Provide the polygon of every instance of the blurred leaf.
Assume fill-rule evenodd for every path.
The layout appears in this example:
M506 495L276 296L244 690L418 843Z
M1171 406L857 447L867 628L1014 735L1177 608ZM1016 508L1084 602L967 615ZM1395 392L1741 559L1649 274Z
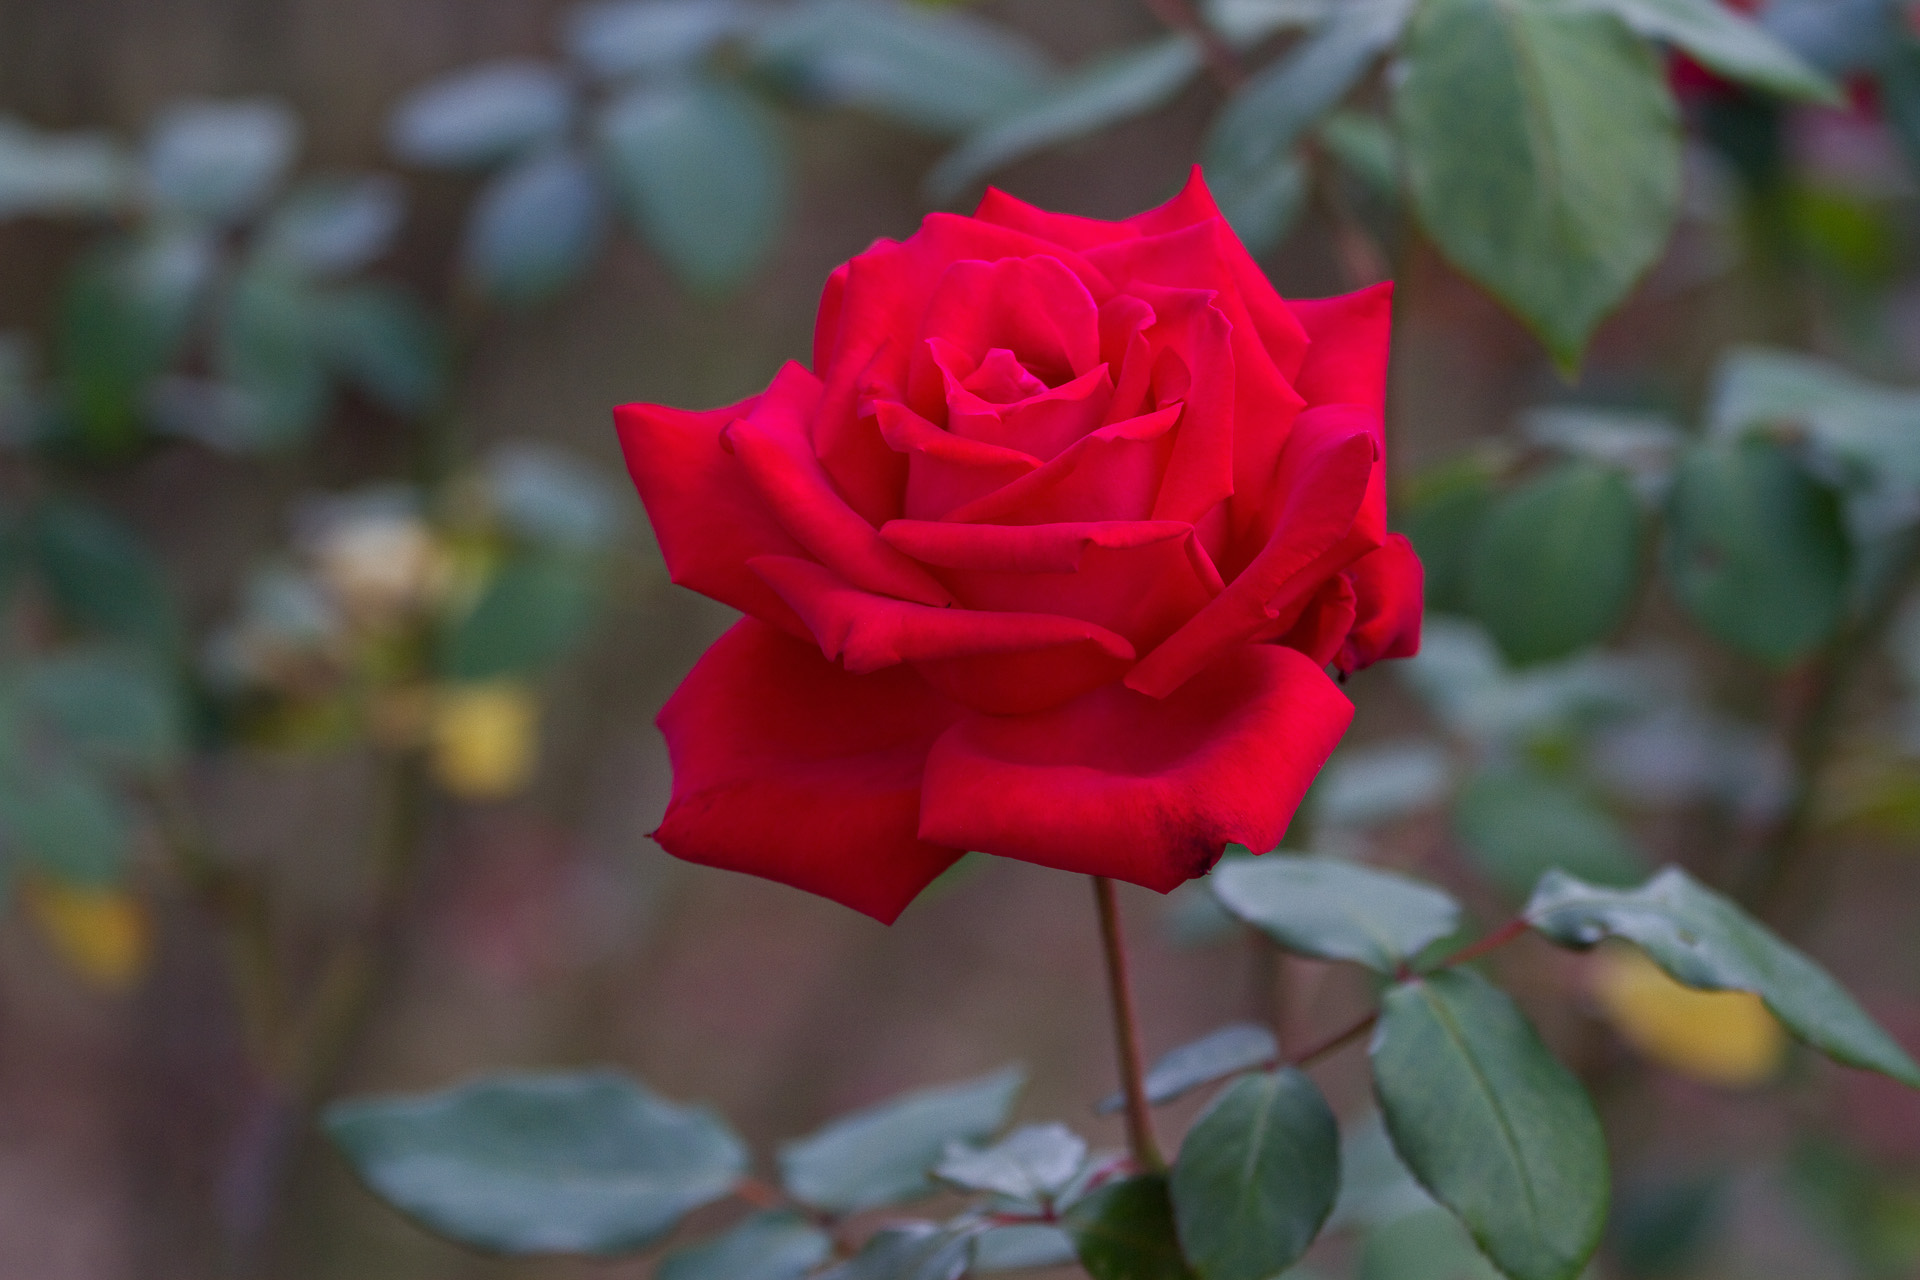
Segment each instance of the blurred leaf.
M1369 1112L1353 1125L1341 1145L1341 1192L1325 1227L1329 1231L1352 1227L1378 1227L1439 1208L1397 1155L1378 1111ZM1457 1222L1443 1213L1447 1221L1458 1228ZM1477 1257L1469 1241L1467 1251Z
M1209 877L1215 893L1233 914L1264 932L1283 948L1320 959L1353 961L1389 975L1459 927L1459 906L1445 892L1423 882L1337 858L1297 856L1276 852L1261 858L1222 863Z
M28 881L23 898L36 922L65 961L91 983L110 990L125 990L143 974L152 953L152 928L142 902L124 889L81 888L38 877Z
M1615 819L1573 786L1526 769L1483 771L1462 790L1455 803L1453 826L1477 867L1511 897L1526 897L1543 874L1558 867L1597 882L1620 885L1636 883L1647 874L1647 861L1629 834Z
M144 646L159 659L170 660L179 653L183 627L159 567L138 534L104 512L69 501L53 500L43 504L33 515L29 534L33 562L61 614L78 626Z
M1087 1143L1062 1124L1025 1125L989 1147L973 1148L960 1144L950 1145L932 1173L942 1181L969 1190L986 1192L1034 1202L1058 1193L1078 1174L1087 1154Z
M1391 200L1399 195L1401 162L1399 143L1387 122L1377 116L1357 111L1336 111L1327 116L1318 127L1317 135L1320 142L1335 159L1377 196Z
M966 1272L972 1232L942 1227L927 1222L909 1222L885 1226L871 1236L854 1258L819 1275L818 1280L957 1280Z
M1467 1231L1452 1214L1438 1208L1401 1217L1366 1231L1357 1274L1359 1280L1502 1280L1502 1275L1481 1255Z
M498 571L471 610L445 635L439 668L446 678L461 681L481 681L503 676L532 674L563 658L589 629L595 609L595 582L587 566L573 559L552 555L527 555L508 560Z
M555 143L566 131L575 110L574 94L560 71L544 63L510 58L449 75L411 93L396 109L389 123L389 143L396 155L407 162L430 167L462 168L485 167Z
M1203 58L1197 43L1187 35L1173 35L1096 59L1060 77L1033 98L991 119L944 157L927 176L925 187L937 199L948 200L982 177L1022 157L1159 108L1178 94L1200 69Z
M1650 658L1590 651L1559 663L1539 665L1520 672L1508 671L1486 631L1472 623L1442 616L1425 620L1421 653L1399 665L1399 672L1448 729L1485 748L1503 750L1558 738L1596 723L1647 708L1665 694L1651 683L1660 665Z
M1608 1232L1610 1248L1628 1277L1648 1277L1681 1273L1696 1261L1724 1215L1727 1188L1722 1178L1710 1177L1674 1183L1628 1185L1618 1197Z
M1530 442L1631 475L1636 495L1645 501L1665 492L1676 457L1686 436L1669 421L1657 415L1582 405L1551 405L1531 410L1522 417L1522 432Z
M101 776L71 754L16 739L0 747L0 827L19 856L64 885L97 889L117 885L124 878L134 823L123 802Z
M973 1273L988 1273L1062 1266L1075 1262L1076 1254L1072 1238L1059 1227L1040 1224L1018 1224L987 1229L974 1240Z
M261 254L317 277L349 274L368 265L388 249L404 217L404 197L398 181L383 175L365 175L353 178L317 180L302 184L274 211L261 231Z
M299 119L285 103L265 98L181 103L161 112L149 135L144 159L151 196L162 209L215 223L234 223L254 212L265 202L293 160L300 136Z
M658 1280L795 1280L826 1260L832 1252L832 1242L827 1233L792 1211L774 1211L755 1214L719 1237L666 1255L658 1270Z
M1305 1254L1333 1206L1339 1184L1339 1136L1333 1114L1316 1086L1301 1071L1287 1068L1241 1078L1207 1107L1184 1138L1169 1183L1182 1248L1203 1280L1270 1280Z
M1305 207L1309 180L1303 164L1295 154L1283 152L1263 163L1241 167L1208 169L1206 175L1209 186L1224 216L1250 252L1258 256L1285 241Z
M610 1255L641 1249L664 1234L687 1212L726 1196L746 1172L747 1152L738 1139L709 1108L673 1105L627 1077L604 1071L491 1077L435 1094L355 1100L333 1104L322 1116L328 1134L369 1188L423 1226L463 1243L506 1254L567 1253Z
M1332 6L1329 0L1204 0L1199 9L1207 24L1225 40L1236 46L1250 46L1282 31L1313 27L1325 21Z
M1144 1174L1108 1183L1071 1207L1064 1216L1063 1225L1074 1240L1081 1264L1094 1280L1199 1280L1181 1253L1167 1177L1159 1174Z
M1787 1167L1788 1185L1806 1216L1842 1249L1855 1266L1854 1275L1892 1279L1911 1275L1920 1258L1920 1187L1909 1173L1877 1168L1830 1139L1815 1138L1801 1142L1791 1154Z
M194 312L213 265L212 246L198 234L157 232L140 239L112 240L85 254L73 268L62 293L55 338L56 370L64 407L83 443L98 454L122 451L137 438L148 383L168 368L183 348Z
M1165 1053L1151 1065L1143 1081L1149 1101L1155 1105L1171 1101L1196 1088L1276 1061L1280 1052L1271 1030L1253 1023L1233 1023ZM1096 1109L1104 1114L1118 1113L1124 1107L1124 1095L1116 1093L1102 1100Z
M0 219L25 215L108 214L124 205L132 185L132 163L116 141L102 133L43 133L13 119L0 116Z
M584 159L570 150L555 149L528 156L491 178L480 192L470 213L462 251L466 272L480 291L495 301L522 306L546 300L573 283L598 254L605 231L605 199L598 180Z
M313 297L313 321L320 352L335 372L388 411L404 416L421 415L438 404L444 388L448 364L447 339L437 319L414 296L395 286L371 282L335 287Z
M318 336L312 289L302 277L271 260L255 260L235 276L219 301L213 363L220 380L241 395L246 445L251 448L272 451L305 442L329 407L331 385Z
M1493 467L1480 455L1468 455L1422 472L1416 476L1398 513L1402 529L1413 544L1425 571L1425 598L1428 609L1464 613L1467 609L1468 568L1477 536L1496 499Z
M757 67L774 82L805 102L861 106L920 130L943 135L960 134L982 126L1035 96L1045 85L1051 68L1039 48L1011 28L959 12L933 12L882 0L813 0L780 10L756 32L749 55Z
M1318 28L1251 78L1228 101L1213 124L1203 152L1209 175L1257 168L1291 151L1304 134L1351 90L1377 58L1398 39L1414 8L1414 0L1342 0Z
M1686 1077L1730 1088L1750 1087L1767 1081L1779 1072L1788 1043L1784 1030L1757 995L1743 991L1702 991L1679 984L1639 951L1626 949L1601 952L1589 969L1589 984L1597 1004L1620 1035L1646 1057Z
M1598 1119L1582 1086L1550 1054L1511 999L1473 972L1455 968L1397 985L1386 993L1371 1050L1376 1090L1393 1144L1421 1183L1463 1221L1482 1250L1514 1280L1573 1280L1599 1244L1608 1202L1607 1154Z
M1720 895L1699 885L1678 868L1668 867L1635 890L1600 888L1565 874L1544 878L1525 911L1529 922L1546 937L1565 946L1586 948L1612 936L1637 944L1674 979L1693 988L1754 992L1793 1034L1841 1063L1877 1071L1920 1089L1920 1068L1825 971Z
M1614 14L1642 36L1674 44L1704 66L1732 80L1789 97L1834 106L1845 101L1840 88L1763 27L1718 0L1578 0L1582 8Z
M1620 628L1638 588L1641 538L1639 506L1625 477L1616 469L1577 459L1566 461L1497 500L1479 529L1467 567L1467 592L1473 611L1511 662L1522 664L1559 658L1604 639Z
M620 527L623 496L600 470L567 451L540 442L519 440L498 446L488 458L486 469L488 491L497 514L518 534L531 540L574 551L591 551L604 547Z
M1394 821L1435 805L1445 798L1450 786L1452 767L1446 750L1435 742L1413 739L1344 747L1333 756L1314 783L1311 804L1316 821L1335 827L1361 827Z
M1564 371L1575 367L1592 331L1660 255L1679 209L1680 179L1678 114L1659 62L1647 45L1612 17L1544 0L1430 0L1418 7L1403 43L1406 72L1394 89L1394 109L1419 219L1450 261L1506 304L1539 335Z
M775 243L786 206L788 181L784 142L753 96L729 83L685 82L639 88L610 104L599 123L600 142L610 181L631 221L686 285L716 292L735 286L762 263Z
M1783 450L1762 440L1697 445L1681 458L1670 495L1664 565L1675 594L1695 620L1714 637L1747 654L1781 667L1796 661L1824 642L1841 620L1848 572L1848 551L1835 496L1804 473Z
M185 748L185 712L179 687L149 660L136 653L108 647L83 646L29 661L21 675L20 694L24 707L53 724L71 747L100 764L143 770L158 769L173 762Z
M926 1174L942 1157L949 1143L984 1140L1002 1127L1026 1078L1020 1069L1009 1067L964 1083L909 1093L834 1121L808 1137L784 1145L778 1157L786 1190L804 1204L833 1213L849 1213L926 1195L933 1189Z
M617 80L641 74L668 72L696 63L727 37L746 27L755 15L753 7L733 0L603 0L578 6L569 13L564 26L564 43L570 57L602 80Z

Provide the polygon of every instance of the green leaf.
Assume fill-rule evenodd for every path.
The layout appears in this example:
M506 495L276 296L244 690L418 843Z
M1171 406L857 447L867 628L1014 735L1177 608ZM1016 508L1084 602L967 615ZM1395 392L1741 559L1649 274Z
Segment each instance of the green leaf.
M149 195L163 210L216 223L234 223L260 208L291 164L300 137L299 119L287 104L271 99L183 102L164 110L153 127L146 146L145 164Z
M1434 942L1455 933L1459 925L1459 906L1448 894L1424 882L1338 858L1299 856L1275 852L1265 857L1222 863L1208 877L1214 892L1231 913L1259 929L1284 948L1321 959L1352 961L1390 975Z
M569 1253L608 1255L640 1249L666 1233L685 1213L726 1196L746 1171L747 1153L739 1140L710 1109L671 1104L625 1076L605 1071L497 1076L431 1095L365 1099L334 1104L322 1116L328 1134L370 1189L424 1226L466 1244L506 1254Z
M1640 556L1640 510L1631 487L1619 470L1578 459L1564 462L1496 501L1479 530L1467 568L1467 592L1473 611L1511 661L1521 664L1559 658L1604 639L1619 628L1636 594Z
M261 450L281 450L305 441L329 407L331 384L317 334L312 291L303 277L270 259L256 260L235 277L220 302L213 363L220 379L240 394L246 445Z
M1399 144L1387 122L1374 115L1357 111L1337 111L1328 116L1318 127L1317 136L1327 151L1377 197L1391 201L1399 194L1401 161Z
M685 284L700 290L719 291L736 286L764 261L776 240L789 195L784 141L754 96L733 85L715 81L690 81L638 88L609 105L599 122L600 144L610 181L631 221Z
M972 1240L978 1228L951 1228L925 1222L910 1222L886 1226L872 1235L854 1258L819 1275L818 1280L958 1280L967 1269Z
M1734 9L1713 0L1580 0L1582 7L1614 14L1642 36L1676 45L1702 65L1731 80L1790 97L1831 106L1841 105L1845 99L1839 87L1766 29Z
M1425 570L1425 601L1428 609L1462 614L1468 611L1468 574L1476 539L1497 498L1491 466L1485 458L1470 455L1421 472L1410 485L1408 499L1397 512L1403 530L1412 542Z
M1298 1070L1286 1069L1241 1078L1205 1110L1185 1137L1171 1174L1170 1187L1182 1250L1203 1280L1269 1280L1297 1261L1312 1242L1333 1206L1340 1182L1340 1138L1331 1110L1313 1082Z
M389 144L404 161L429 167L472 168L488 166L553 144L566 132L575 110L574 93L559 70L540 62L512 58L472 68L432 82L411 94L397 107L389 123Z
M96 763L138 770L158 769L177 759L185 747L185 712L179 687L142 655L108 647L85 646L28 662L20 678L21 705L56 728L68 745Z
M588 565L574 558L555 555L527 555L508 560L498 571L472 609L444 636L440 663L442 674L452 679L472 681L533 673L558 661L574 648L590 627L595 609L595 584Z
M1601 1240L1608 1202L1607 1156L1599 1121L1581 1084L1554 1060L1510 998L1469 970L1447 970L1389 989L1371 1048L1376 1093L1396 1149L1423 1186L1462 1220L1484 1253L1514 1280L1573 1280Z
M301 185L277 208L260 231L260 254L317 278L353 273L375 260L391 245L404 217L404 197L398 181L385 175L364 175L356 177L314 180Z
M1581 11L1553 0L1429 0L1418 7L1402 44L1406 70L1394 91L1394 112L1406 154L1411 190L1421 222L1446 256L1468 276L1490 290L1537 333L1564 369L1575 367L1591 333L1661 254L1679 207L1680 179L1678 114L1660 61L1646 44L1609 15Z
M601 0L573 8L564 22L564 43L569 55L598 79L618 80L645 73L669 72L698 63L726 38L747 26L755 14L736 0Z
M66 415L83 444L101 455L123 451L138 437L149 383L168 368L183 349L194 312L215 261L211 244L201 235L167 230L138 239L112 239L80 258L62 292L55 338L55 370Z
M1336 1230L1352 1227L1379 1227L1409 1216L1439 1208L1397 1155L1379 1113L1373 1110L1354 1124L1341 1145L1341 1190L1325 1229ZM1443 1211L1443 1217L1457 1229L1459 1224ZM1469 1241L1467 1250L1478 1257Z
M1175 35L1099 58L1059 78L1030 100L992 119L942 158L926 178L926 189L936 198L947 201L984 176L1020 158L1151 111L1171 100L1199 71L1203 59L1197 43L1187 35Z
M1542 875L1556 868L1570 871L1591 880L1614 885L1636 884L1648 871L1645 856L1623 826L1576 787L1528 769L1490 769L1476 776L1457 797L1453 817L1455 830L1477 867L1512 898L1525 898Z
M27 743L13 741L0 748L0 827L25 860L56 879L71 884L104 888L118 883L124 878L134 823L123 802L100 775L74 756L60 751L32 750Z
M1392 822L1437 805L1451 791L1453 767L1447 750L1437 742L1418 739L1404 739L1343 748L1330 759L1313 786L1310 803L1313 819L1333 827L1354 828Z
M1920 1088L1920 1068L1823 969L1740 910L1734 903L1697 883L1677 868L1666 868L1635 890L1595 887L1569 875L1552 874L1543 880L1526 908L1526 918L1541 934L1565 946L1585 948L1611 936L1636 943L1676 981L1700 989L1748 991L1758 995L1788 1030L1837 1061L1882 1073Z
M620 527L624 496L601 470L565 450L537 441L514 441L497 446L486 461L487 494L501 521L522 537L560 549L586 553L604 547Z
M1075 1204L1064 1214L1063 1225L1073 1238L1080 1261L1093 1280L1199 1280L1181 1253L1167 1177L1157 1174L1145 1174L1108 1183Z
M1488 1263L1459 1221L1443 1209L1434 1208L1370 1228L1364 1235L1357 1280L1502 1280L1501 1273Z
M1291 151L1300 138L1350 91L1377 58L1397 40L1414 7L1414 0L1342 0L1313 32L1278 59L1250 78L1227 102L1212 126L1202 154L1209 173L1229 173L1259 166Z
M1717 639L1753 657L1784 667L1805 656L1831 636L1842 616L1848 572L1848 550L1836 495L1807 476L1780 447L1758 440L1696 445L1680 461L1669 498L1664 567L1675 594L1694 619Z
M960 1084L912 1092L837 1120L813 1134L782 1147L779 1158L785 1187L798 1201L829 1212L848 1213L917 1197L933 1190L927 1172L940 1161L949 1143L983 1140L1002 1128L1026 1077L1019 1068L1009 1067Z
M43 133L10 118L0 117L0 219L24 215L105 214L123 205L132 191L132 165L118 144L104 133Z
M29 532L32 560L61 614L82 628L141 645L162 660L177 656L182 642L182 625L159 567L138 534L108 514L67 500L53 500L42 505L33 515Z
M974 1273L988 1273L1062 1266L1074 1263L1076 1254L1072 1238L1058 1227L1035 1223L1023 1223L991 1228L974 1239Z
M976 128L1035 96L1045 85L1051 68L1037 46L1007 27L960 12L935 13L919 7L868 0L817 0L781 10L757 30L749 53L757 70L803 102L861 106L915 128L941 135L961 134Z
M1152 1064L1143 1083L1150 1103L1159 1104L1173 1100L1198 1087L1276 1061L1280 1052L1271 1030L1253 1023L1233 1023L1166 1053ZM1118 1092L1100 1101L1097 1110L1105 1114L1118 1113L1124 1106L1124 1096Z
M773 1211L754 1215L722 1235L704 1243L668 1254L659 1267L657 1280L795 1280L826 1260L832 1251L831 1236L795 1212Z
M932 1171L939 1180L968 1190L988 1192L1021 1200L1038 1201L1059 1193L1079 1172L1088 1152L1086 1142L1064 1125L1056 1123L1021 1127L990 1147L978 1149L953 1143Z
M420 415L437 404L443 394L448 364L447 339L437 319L414 296L395 286L372 282L336 287L313 298L315 335L321 353L338 376L346 379L382 407L401 416Z
M532 154L492 177L478 195L470 213L462 253L468 278L489 298L511 305L526 305L551 298L576 280L598 253L605 233L605 198L595 174L582 157L563 147Z

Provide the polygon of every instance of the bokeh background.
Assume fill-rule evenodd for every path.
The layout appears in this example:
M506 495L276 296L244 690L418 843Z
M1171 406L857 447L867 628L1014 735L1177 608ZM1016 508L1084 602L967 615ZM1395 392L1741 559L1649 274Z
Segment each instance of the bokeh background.
M407 290L456 334L439 408L353 388L312 413L291 448L220 448L217 427L158 432L130 447L40 449L16 413L0 471L10 509L75 492L134 532L178 604L190 683L186 754L163 789L132 788L123 868L78 890L21 868L0 931L0 1276L52 1280L252 1274L297 1277L647 1276L650 1264L490 1261L428 1237L374 1201L261 1074L229 976L228 912L171 865L155 793L189 805L217 862L274 901L273 962L294 995L310 994L342 938L373 930L366 1006L316 1085L324 1095L431 1088L487 1069L608 1062L725 1112L761 1153L853 1105L1019 1060L1032 1072L1021 1116L1066 1119L1107 1146L1121 1135L1090 1103L1114 1085L1092 903L1081 880L1013 863L968 864L890 928L782 887L675 863L648 840L670 786L653 713L730 614L669 584L621 469L609 408L634 399L705 408L753 394L786 358L805 358L818 289L831 268L879 236L906 236L931 206L922 183L948 141L831 102L778 107L791 178L772 249L728 290L693 290L639 237L614 233L578 277L521 306L475 303L462 256L481 176L407 163L393 148L392 113L420 85L503 57L556 61L570 8L547 0L0 0L0 115L50 133L97 129L133 148L180 101L275 99L300 124L293 174L394 174L405 217L363 274ZM1575 402L1695 424L1726 350L1756 342L1827 355L1895 389L1920 370L1915 173L1875 103L1778 109L1695 73L1684 211L1672 245L1569 385L1527 331L1355 182L1359 224L1316 202L1261 260L1285 295L1320 296L1356 285L1355 224L1400 283L1391 422L1409 520L1462 475L1522 475L1545 446L1522 430L1529 409ZM1515 674L1468 622L1441 620L1422 675L1374 669L1350 685L1361 716L1296 839L1440 878L1497 924L1542 823L1597 859L1715 869L1780 800L1783 746L1800 686L1691 633L1670 598L1650 589L1605 649ZM1751 1013L1683 1009L1620 965L1523 942L1499 957L1500 973L1601 1097L1619 1177L1616 1231L1599 1275L1909 1276L1920 1263L1920 1097L1781 1054ZM384 656L329 654L311 680L263 659L247 592L264 564L405 595L407 557L444 556L487 582L511 551L513 456L536 457L533 507L592 529L591 624L461 719L395 636L420 621L370 624ZM1920 636L1889 627L1847 694L1846 803L1820 819L1815 874L1781 920L1912 1047L1920 1045L1920 773L1904 718ZM1363 1007L1357 978L1250 946L1190 897L1125 891L1149 1051L1162 1051L1236 1017L1277 1017L1289 1042L1305 1044ZM1222 91L1201 75L1156 110L1000 170L994 181L1047 208L1121 218L1170 196L1192 165ZM76 265L125 213L48 215L29 208L0 223L0 329L57 354ZM1018 32L1062 66L1165 33L1153 10L1131 0L995 0L967 11ZM1476 1265L1415 1233L1402 1242L1345 1232L1314 1256L1320 1274L1462 1280ZM1517 758L1562 788L1520 813L1475 819L1458 799L1487 763ZM389 903L368 886L393 787L413 768L416 863ZM1362 1054L1348 1050L1317 1072L1346 1119L1368 1112ZM64 631L32 597L16 605L10 652L46 650ZM1754 188L1738 166L1754 135L1780 172ZM1189 1102L1162 1114L1168 1137L1192 1117Z

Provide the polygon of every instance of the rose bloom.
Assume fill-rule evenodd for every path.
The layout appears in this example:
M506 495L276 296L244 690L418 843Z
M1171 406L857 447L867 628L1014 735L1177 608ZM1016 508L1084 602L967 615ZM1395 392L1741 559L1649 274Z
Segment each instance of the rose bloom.
M789 362L760 396L704 413L636 403L616 410L623 450L674 580L747 614L702 657L659 716L674 770L672 800L654 839L679 858L781 880L887 921L968 849L1168 890L1209 869L1229 842L1272 849L1353 715L1333 676L1418 648L1422 570L1404 538L1386 532L1382 421L1391 287L1309 302L1284 303L1226 224L1198 176L1171 203L1119 223L1049 213L992 190L971 218L936 212L906 241L880 241L831 275L818 312L811 369Z

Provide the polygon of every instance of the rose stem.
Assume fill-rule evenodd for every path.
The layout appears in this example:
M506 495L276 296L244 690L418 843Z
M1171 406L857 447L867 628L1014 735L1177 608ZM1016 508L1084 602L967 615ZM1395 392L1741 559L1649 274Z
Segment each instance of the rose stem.
M1115 1023L1117 1060L1126 1104L1125 1113L1129 1147L1135 1163L1144 1171L1157 1172L1166 1168L1152 1131L1150 1108L1145 1087L1136 1014L1133 1001L1120 919L1113 882L1104 876L1092 876L1098 911Z

